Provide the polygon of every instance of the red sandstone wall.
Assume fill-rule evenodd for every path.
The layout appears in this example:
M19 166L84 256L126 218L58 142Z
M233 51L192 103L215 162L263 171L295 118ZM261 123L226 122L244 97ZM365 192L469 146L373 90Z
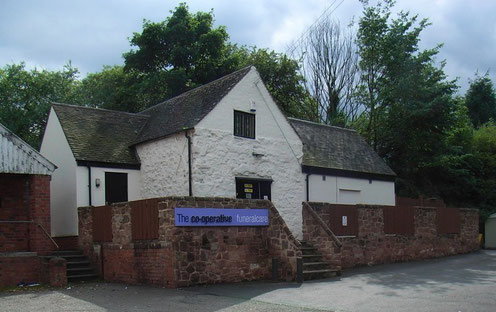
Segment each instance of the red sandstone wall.
M439 257L474 251L479 248L477 239L478 231L478 211L473 209L460 209L461 229L460 234L438 234L436 223L436 208L416 207L414 217L415 235L393 235L384 233L384 223L383 210L381 206L358 206L358 220L359 228L358 235L353 237L339 237L343 245L340 250L335 250L335 256L341 258L341 264L344 269L356 266L414 260ZM321 244L322 236L318 226L308 213L303 212L303 227L304 239L319 246ZM332 209L332 204L314 203L309 203L323 220L329 220L329 210Z
M103 253L103 275L106 280L134 283L143 283L160 285L170 287L181 287L209 283L231 282L271 278L272 257L279 258L279 276L286 281L296 278L296 258L301 255L298 244L277 211L269 201L241 200L222 198L192 198L172 197L159 202L158 212L159 216L159 238L155 240L132 240L131 227L132 220L129 203L112 205L112 242L102 244L103 250L93 244L92 233L91 207L79 208L79 237L80 245L86 254L91 257L98 266ZM269 208L270 220L270 227L175 227L174 222L174 207L245 208Z

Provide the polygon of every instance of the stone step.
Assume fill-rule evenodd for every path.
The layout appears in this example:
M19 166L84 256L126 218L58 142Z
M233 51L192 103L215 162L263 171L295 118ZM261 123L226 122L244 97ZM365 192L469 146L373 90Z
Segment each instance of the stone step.
M90 262L88 260L84 260L82 261L68 261L67 263L67 267L71 267L84 266L90 265Z
M71 273L71 275L76 272L91 271L91 273L93 273L93 269L90 267L82 267L78 268L68 268L67 270L67 274Z
M305 254L303 255L302 256L303 260L305 263L305 259L316 258L322 258L322 255L316 254Z
M309 262L305 263L304 261L303 266L303 267L312 266L324 265L328 266L331 264L328 262L321 261L319 262Z
M75 281L73 280L88 279L96 278L99 276L96 274L93 273L89 274L82 274L67 276L68 280Z
M82 255L83 253L81 251L77 250L63 250L61 251L54 251L50 254L53 256L57 256L62 257L68 255Z

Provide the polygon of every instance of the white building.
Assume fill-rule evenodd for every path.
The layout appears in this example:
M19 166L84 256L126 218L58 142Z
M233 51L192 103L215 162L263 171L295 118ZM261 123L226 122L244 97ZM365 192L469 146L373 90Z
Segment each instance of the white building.
M40 152L59 167L52 180L52 232L54 236L77 235L77 206L100 205L110 202L165 196L193 196L255 198L266 198L272 201L296 236L301 235L301 202L306 200L339 203L352 203L394 205L394 173L370 147L354 131L286 118L269 94L255 68L248 67L135 114L58 104L52 106Z

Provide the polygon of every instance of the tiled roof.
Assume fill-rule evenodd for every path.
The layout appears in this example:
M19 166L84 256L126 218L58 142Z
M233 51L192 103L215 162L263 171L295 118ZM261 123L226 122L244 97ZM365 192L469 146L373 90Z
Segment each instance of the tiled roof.
M182 130L192 128L207 115L234 86L250 71L251 67L247 67L237 71L200 87L191 90L164 102L156 105L139 113L150 117L148 121L136 139L135 144L164 137Z
M148 118L147 116L122 112L61 104L51 104L58 117L74 156L77 161L99 162L113 164L139 165L134 151L130 146L135 140L140 130L143 126Z
M303 158L302 165L312 167L324 168L388 176L395 176L395 174L383 160L362 138L356 131L348 129L320 124L292 118L288 118L291 124L296 131L303 143L303 150L304 154Z

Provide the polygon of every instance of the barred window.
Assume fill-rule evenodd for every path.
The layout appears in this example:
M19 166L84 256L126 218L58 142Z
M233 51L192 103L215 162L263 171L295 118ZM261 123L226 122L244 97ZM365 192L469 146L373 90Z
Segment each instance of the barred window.
M234 135L237 136L254 139L255 137L255 114L246 113L234 110Z

